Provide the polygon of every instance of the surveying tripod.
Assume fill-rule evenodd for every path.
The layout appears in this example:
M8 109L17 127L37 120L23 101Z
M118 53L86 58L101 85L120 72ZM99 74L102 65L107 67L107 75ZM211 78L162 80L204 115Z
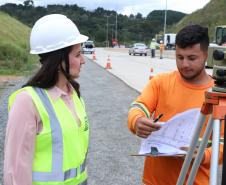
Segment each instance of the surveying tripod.
M192 185L194 180L200 164L202 160L204 153L206 147L212 131L213 131L212 136L212 152L211 159L210 176L209 185L217 185L218 175L218 166L220 138L221 121L226 119L226 93L217 92L211 91L205 91L205 100L203 104L201 109L201 113L199 117L197 126L194 133L190 146L181 170L180 175L177 182L177 185L183 185L185 180L186 175L190 165L195 150L198 143L199 136L201 132L203 126L206 119L206 116L210 114L210 117L201 142L199 146L199 149L193 164L187 181L187 185ZM223 161L222 185L226 185L226 175L225 171L226 165L223 164L226 163L226 150L224 144ZM224 128L224 138L226 133L226 125Z

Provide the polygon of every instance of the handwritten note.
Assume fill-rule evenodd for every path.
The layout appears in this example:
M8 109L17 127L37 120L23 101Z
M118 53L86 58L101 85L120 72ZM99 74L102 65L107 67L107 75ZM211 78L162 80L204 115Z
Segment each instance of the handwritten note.
M187 153L184 151L179 149L180 147L189 146L190 143L192 138L193 133L198 121L198 118L200 114L200 109L196 108L194 109L190 109L187 111L178 114L173 117L162 125L162 127L159 131L153 132L152 133L148 138L142 140L139 153L141 155L142 155L165 156L182 155ZM153 153L153 149L155 149L155 153Z

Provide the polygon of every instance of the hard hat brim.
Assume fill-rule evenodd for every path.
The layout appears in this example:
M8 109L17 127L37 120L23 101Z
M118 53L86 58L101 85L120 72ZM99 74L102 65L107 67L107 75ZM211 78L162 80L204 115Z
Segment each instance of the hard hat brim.
M60 43L59 46L54 45L50 46L47 48L40 47L36 47L35 50L30 50L30 54L42 54L54 51L70 46L77 44L80 44L88 40L89 37L81 34L80 35L76 37L76 39L71 40L73 41L62 43L64 44Z

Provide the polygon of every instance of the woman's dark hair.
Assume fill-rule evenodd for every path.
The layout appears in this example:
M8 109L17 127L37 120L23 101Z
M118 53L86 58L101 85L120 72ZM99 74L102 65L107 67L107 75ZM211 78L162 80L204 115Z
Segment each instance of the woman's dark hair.
M177 33L176 38L176 48L177 46L180 48L185 48L190 47L196 44L200 44L200 46L203 51L207 51L208 49L209 43L208 28L200 26L201 25L189 25L183 28Z
M41 67L38 71L23 87L30 86L42 88L47 89L52 87L57 83L59 75L59 69L60 67L62 71L65 76L73 87L77 93L80 98L80 93L79 89L80 85L70 76L69 71L69 53L71 50L71 46L65 48L51 52L43 54L39 54L40 59L40 63L43 65ZM65 71L62 65L63 61L65 64L66 69Z

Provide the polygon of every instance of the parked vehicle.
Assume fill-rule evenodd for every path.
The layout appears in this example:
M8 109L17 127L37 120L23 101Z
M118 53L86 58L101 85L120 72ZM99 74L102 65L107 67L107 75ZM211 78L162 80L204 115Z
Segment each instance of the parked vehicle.
M160 40L161 41L163 41L165 48L166 49L170 49L168 50L173 49L175 49L175 45L176 35L175 33L167 33L164 35L160 34L156 34L155 39L156 37L157 49L159 49Z
M144 55L147 56L147 48L148 48L145 44L141 43L135 43L135 45L134 43L130 49L129 47L129 55L133 55L132 54L134 55L139 54L140 56Z
M89 40L85 42L82 44L82 47L81 52L84 53L90 53L91 54L95 52L95 46L93 41Z
M167 50L168 49L175 49L175 44L176 34L174 33L166 33L164 37L164 44Z

